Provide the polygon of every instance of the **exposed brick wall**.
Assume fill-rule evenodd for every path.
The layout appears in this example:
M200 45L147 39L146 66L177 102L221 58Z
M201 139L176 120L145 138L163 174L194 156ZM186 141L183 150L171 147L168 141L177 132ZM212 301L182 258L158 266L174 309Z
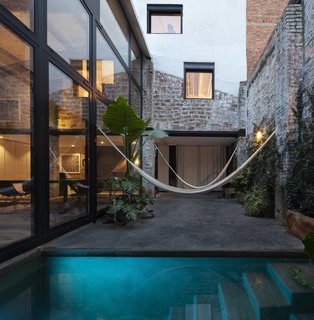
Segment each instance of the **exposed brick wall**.
M304 0L304 58L304 85L306 89L310 90L314 88L314 0ZM309 116L308 111L304 116Z
M247 96L246 103L247 113L246 117L247 129L247 137L252 140L254 125L261 126L273 125L278 128L277 137L277 145L280 156L280 170L277 177L275 201L277 217L284 218L283 216L285 209L284 185L289 162L289 155L287 151L287 142L292 139L295 129L295 122L293 111L297 91L303 75L303 39L302 6L299 4L290 4L286 9L256 67L247 83Z
M254 67L257 63L279 19L288 3L289 0L247 0L247 52L248 74L248 78L253 71Z
M154 73L153 92L152 121L154 127L165 130L190 131L238 131L238 98L232 95L218 91L215 91L215 100L201 99L183 99L183 89L184 83L183 79L157 71Z

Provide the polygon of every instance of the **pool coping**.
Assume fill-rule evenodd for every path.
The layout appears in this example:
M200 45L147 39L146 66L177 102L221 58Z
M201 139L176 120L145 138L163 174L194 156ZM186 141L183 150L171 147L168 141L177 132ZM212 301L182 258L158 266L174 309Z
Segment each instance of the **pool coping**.
M98 248L91 249L87 248L74 249L70 248L65 249L63 248L43 248L42 252L42 256L49 257L59 256L62 257L98 257L96 256L103 257L196 257L243 258L301 258L303 259L308 257L303 250L283 251L284 250L279 251L259 250L261 251L251 250L244 251L236 250L227 250L229 251L221 250L140 250L118 249L111 250Z

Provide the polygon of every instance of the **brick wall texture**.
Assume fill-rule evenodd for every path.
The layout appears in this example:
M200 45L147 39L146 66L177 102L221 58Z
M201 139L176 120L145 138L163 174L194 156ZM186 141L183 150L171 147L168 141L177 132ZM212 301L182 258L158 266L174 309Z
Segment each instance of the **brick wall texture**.
M303 71L306 69L304 64L303 25L303 12L301 4L289 4L285 10L267 46L247 83L246 114L246 120L247 136L249 140L253 139L254 126L261 126L265 127L270 126L278 128L277 135L277 146L280 157L279 172L277 177L275 202L277 218L284 218L285 206L284 187L286 175L289 163L289 155L287 149L287 142L294 137L295 127L295 122L293 110L295 103L296 94L303 77ZM241 104L245 102L242 99Z
M248 74L249 77L252 74L254 67L257 63L263 51L266 46L271 35L274 30L276 25L286 6L287 6L288 0L247 0L247 52Z

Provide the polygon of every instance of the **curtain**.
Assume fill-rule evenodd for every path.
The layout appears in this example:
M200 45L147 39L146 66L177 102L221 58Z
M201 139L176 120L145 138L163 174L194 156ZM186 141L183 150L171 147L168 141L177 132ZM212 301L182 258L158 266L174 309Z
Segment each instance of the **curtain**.
M177 173L186 181L194 185L203 185L207 184L215 178L222 170L226 163L226 147L220 146L177 146L176 150L177 169ZM189 188L182 183L179 180L177 186L181 188Z

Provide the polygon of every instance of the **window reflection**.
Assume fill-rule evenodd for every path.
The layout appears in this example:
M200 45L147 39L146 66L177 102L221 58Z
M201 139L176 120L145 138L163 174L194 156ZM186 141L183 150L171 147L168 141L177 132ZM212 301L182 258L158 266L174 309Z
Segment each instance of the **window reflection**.
M22 0L16 1L10 0L0 0L0 4L4 6L15 16L30 29L33 30L34 26L34 0Z
M118 1L114 0L100 0L100 21L106 31L113 42L115 46L127 65L129 64L128 57L129 46L128 43L129 32L127 23L123 14L119 6Z
M126 163L123 159L121 155L111 146L107 140L103 135L99 133L97 137L97 211L104 209L108 203L108 197L114 192L121 192L118 190L113 190L110 181L113 177L121 177L125 175L126 169ZM103 127L102 122L103 115L106 109L106 105L98 100L97 103L97 124L101 127ZM123 141L121 136L110 136L110 139L123 151Z
M80 2L76 0L69 0L65 1L61 0L47 0L48 24L48 45L55 51L83 76L87 79L89 78L89 16L85 9Z
M109 99L113 100L121 96L128 97L128 75L127 73L102 35L98 29L97 32L97 60L96 69L97 89L105 94Z
M32 187L31 138L33 104L33 49L10 31L0 24L0 116L0 225L0 247L4 246L23 239L30 236L32 232Z
M86 138L88 126L89 93L83 88L75 83L58 69L50 63L49 70L49 117L50 139L49 147L50 163L50 225L52 226L87 214L88 187L87 152Z
M151 14L151 33L181 33L181 14Z

